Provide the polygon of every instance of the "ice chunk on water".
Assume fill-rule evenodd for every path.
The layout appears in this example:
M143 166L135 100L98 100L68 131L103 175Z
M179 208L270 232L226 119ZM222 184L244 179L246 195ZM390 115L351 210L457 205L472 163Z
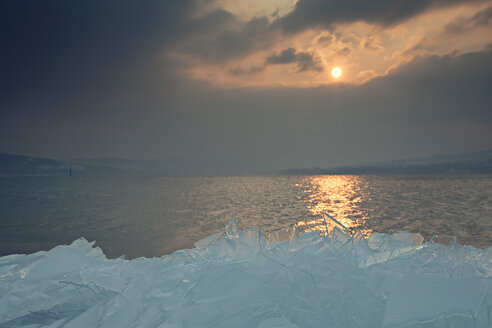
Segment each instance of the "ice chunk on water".
M326 212L323 213L323 218L326 226L326 230L328 233L334 229L336 228L337 229L347 234L349 233L348 229L340 222L337 220L332 216Z
M280 242L288 241L291 242L295 242L299 237L300 232L299 231L298 226L294 225L293 226L276 230L274 231L269 232L266 236L267 244L271 245L272 244L277 244Z
M425 243L420 235L404 232L373 235L366 239L359 233L352 234L336 220L326 216L322 224L326 229L301 233L294 227L271 233L266 240L260 228L238 229L238 220L231 221L224 230L197 242L195 249L183 250L158 258L106 259L102 251L82 238L67 246L59 246L49 251L26 255L14 255L0 258L0 327L183 327L290 327L492 327L492 247L484 250L464 246L436 244L437 238L432 242Z
M294 226L292 229L292 231L289 237L289 241L292 242L296 241L299 237L300 232L299 231L297 227L298 226Z
M364 240L365 238L362 232L358 229L357 229L355 233L352 236L353 239L356 240Z
M240 221L234 218L227 223L226 228L226 237L229 238L238 238L239 236L239 225Z
M209 245L220 239L220 238L224 236L224 232L222 231L217 233L216 233L206 237L194 243L195 246L200 249L204 249L205 248Z
M430 242L432 243L436 243L448 246L453 246L457 244L457 239L455 236L437 235L433 235Z

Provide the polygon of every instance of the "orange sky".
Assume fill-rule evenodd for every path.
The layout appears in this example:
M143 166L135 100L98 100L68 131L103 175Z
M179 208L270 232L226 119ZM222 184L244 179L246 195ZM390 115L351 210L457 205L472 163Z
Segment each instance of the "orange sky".
M166 53L178 59L185 66L184 73L191 79L208 81L220 87L257 86L270 86L281 85L306 87L340 82L354 84L361 84L375 77L387 74L391 69L418 56L456 54L483 50L492 40L492 32L490 21L492 1L481 1L435 9L431 8L400 23L387 27L360 21L334 25L331 29L321 28L310 28L298 33L284 33L273 29L272 24L278 18L291 12L296 4L289 0L253 1L223 0L217 2L216 6L205 8L196 16L199 18L219 9L224 9L235 15L235 21L230 24L230 29L252 39L251 49L237 56L218 61L214 61L189 51L189 42L196 42L192 39L184 42L178 47ZM272 56L280 56L285 49L295 49L295 54L306 54L311 57L315 64L315 69L300 70L298 62L269 65L268 58ZM264 19L265 23L254 32L243 32L256 20ZM338 66L344 71L340 79L334 79L330 73L334 66ZM215 37L220 38L224 32L220 29ZM481 22L475 23L473 18L481 18ZM212 40L215 36L209 35Z

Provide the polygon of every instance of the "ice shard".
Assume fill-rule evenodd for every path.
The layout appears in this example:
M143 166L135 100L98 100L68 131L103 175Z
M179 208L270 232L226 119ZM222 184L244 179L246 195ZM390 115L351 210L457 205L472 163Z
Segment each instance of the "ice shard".
M411 233L375 234L367 238L357 231L351 233L338 221L326 215L320 222L326 229L308 231L291 227L264 235L260 227L239 230L239 220L231 220L222 231L197 242L194 249L182 250L159 258L107 259L101 250L82 238L69 245L58 246L49 251L25 255L11 255L0 258L0 327L158 327L162 328L215 327L370 327L488 327L492 327L492 247L481 249L455 244L452 238L434 237L431 242L424 242L422 236Z

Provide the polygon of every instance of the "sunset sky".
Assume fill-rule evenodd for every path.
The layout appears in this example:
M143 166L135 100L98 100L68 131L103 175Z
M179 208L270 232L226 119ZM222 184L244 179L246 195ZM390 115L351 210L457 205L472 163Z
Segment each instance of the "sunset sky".
M324 167L373 161L492 149L492 0L187 0L142 1L39 1L7 0L0 3L0 152L64 159L102 157L143 158L205 158L225 161L251 173L272 173L287 168L320 166ZM332 72L337 66L341 75L335 78Z

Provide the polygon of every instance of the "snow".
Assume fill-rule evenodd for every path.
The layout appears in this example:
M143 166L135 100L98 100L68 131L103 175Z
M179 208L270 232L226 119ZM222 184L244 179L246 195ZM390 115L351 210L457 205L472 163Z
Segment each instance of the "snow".
M492 246L484 250L456 244L452 237L436 236L428 243L418 234L399 232L392 234L375 234L366 239L359 233L352 234L337 221L326 215L322 229L301 233L295 226L264 235L259 227L239 231L237 220L231 220L223 231L197 242L195 249L183 250L159 258L107 259L101 250L83 238L66 245L28 255L11 255L0 258L0 327L256 327L260 328L329 327L492 327Z

